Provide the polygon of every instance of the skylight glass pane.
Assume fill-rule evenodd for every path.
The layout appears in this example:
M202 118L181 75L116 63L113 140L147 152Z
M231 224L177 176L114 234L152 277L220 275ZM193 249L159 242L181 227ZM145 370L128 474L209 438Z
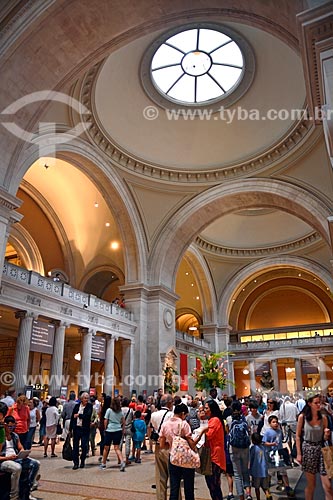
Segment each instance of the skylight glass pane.
M180 63L183 56L183 54L177 50L170 47L166 45L162 45L157 51L153 57L151 65L152 69L158 68L166 65L167 64L171 64Z
M167 92L169 89L183 73L181 66L175 66L177 67L172 67L154 71L154 74L153 74L155 82L160 89L164 92Z
M216 80L221 84L225 91L227 91L233 87L236 83L240 76L242 71L241 69L233 68L226 66L219 66L213 64L209 72L214 78Z
M173 98L185 102L194 102L194 86L195 78L187 75L183 76L179 81L173 88L168 95Z
M219 97L223 93L220 87L207 75L203 75L197 79L197 102L202 102Z
M217 62L231 64L239 66L243 66L243 57L241 52L239 48L235 42L232 42L212 53L211 56L215 64Z
M200 29L199 42L199 49L208 53L214 49L225 43L230 40L230 37L220 32L214 30L206 29Z
M167 42L179 48L185 52L187 53L188 52L196 49L197 29L192 29L177 34L168 39Z
M228 91L234 87L241 77L244 63L242 53L239 47L230 37L219 31L206 28L194 28L174 35L161 44L152 59L151 68L151 76L157 89L168 98L172 98L187 104L201 103L222 97ZM195 84L197 80L197 93L195 101ZM199 47L197 47L197 36L199 32Z

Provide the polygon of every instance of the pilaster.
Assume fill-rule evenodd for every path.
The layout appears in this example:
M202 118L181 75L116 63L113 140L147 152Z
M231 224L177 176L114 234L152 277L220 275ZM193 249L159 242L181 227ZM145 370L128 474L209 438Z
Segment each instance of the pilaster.
M63 367L64 348L65 338L65 331L69 324L61 322L55 322L56 326L54 342L53 350L53 354L51 362L51 374L49 386L49 394L56 397L60 395L60 391L62 383Z
M15 381L14 385L17 393L24 392L24 386L27 385L28 377L28 369L30 346L33 320L36 319L32 311L16 311L15 317L20 320L17 340L16 349L13 372L14 373Z

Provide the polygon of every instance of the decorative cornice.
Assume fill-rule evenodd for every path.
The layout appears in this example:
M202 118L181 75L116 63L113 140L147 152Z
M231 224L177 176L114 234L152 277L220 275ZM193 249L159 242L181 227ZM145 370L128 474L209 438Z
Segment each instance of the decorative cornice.
M282 254L292 253L315 243L322 241L322 239L318 232L312 232L312 233L304 237L291 242L276 246L257 248L250 249L223 247L202 238L200 236L196 238L195 243L197 245L204 251L221 256L239 258L252 258L265 257L277 254Z
M97 64L86 73L81 86L80 100L89 112L80 117L82 123L86 123L86 131L90 139L115 165L132 173L158 180L168 182L200 184L217 184L226 180L257 175L258 173L279 163L295 149L299 147L314 130L313 120L302 119L293 126L284 137L262 154L240 163L221 166L214 169L178 170L174 168L150 163L135 157L110 140L101 128L96 117L93 101L93 94L97 77L103 62Z
M317 8L308 10L299 14L297 17L300 36L301 48L301 53L303 62L308 101L311 115L316 118L316 109L319 110L324 103L321 75L321 67L320 54L323 49L328 48L323 45L323 42L332 39L330 44L332 47L333 27L333 10L330 2Z

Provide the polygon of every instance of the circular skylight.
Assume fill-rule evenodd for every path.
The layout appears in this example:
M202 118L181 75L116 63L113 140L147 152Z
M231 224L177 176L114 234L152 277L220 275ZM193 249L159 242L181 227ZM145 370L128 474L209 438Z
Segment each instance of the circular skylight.
M213 29L198 27L180 32L166 39L155 52L151 64L151 75L155 86L160 93L169 99L188 104L202 103L222 98L233 91L241 81L244 71L244 60L242 52L237 44L232 38L221 31Z

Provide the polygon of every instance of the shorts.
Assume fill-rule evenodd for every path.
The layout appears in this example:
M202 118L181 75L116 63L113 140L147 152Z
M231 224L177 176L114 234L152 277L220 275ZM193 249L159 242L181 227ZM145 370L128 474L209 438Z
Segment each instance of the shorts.
M111 444L115 445L119 445L121 441L122 435L122 430L118 431L112 432L105 431L104 436L104 446L111 446Z
M140 440L142 441L134 441L133 439L133 445L135 449L141 449L142 443L144 441Z
M269 489L270 485L270 478L268 477L262 477L264 478L256 477L252 477L252 486L256 489L260 489L261 486L264 491L265 491Z
M323 476L327 474L324 463L322 452L321 453L322 444L320 443L317 444L304 441L302 445L302 470L309 473L314 474L318 473Z

